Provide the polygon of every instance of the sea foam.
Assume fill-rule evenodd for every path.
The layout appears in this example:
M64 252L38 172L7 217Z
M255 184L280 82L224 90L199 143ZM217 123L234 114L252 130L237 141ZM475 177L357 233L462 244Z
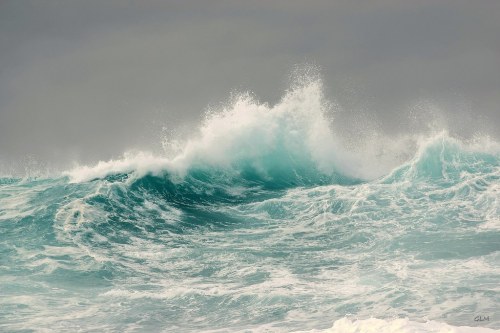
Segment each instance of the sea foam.
M330 102L324 97L322 83L318 78L304 81L288 90L280 101L274 106L259 102L250 94L241 94L219 109L207 111L205 119L199 127L187 140L181 141L177 138L167 137L163 142L166 151L163 155L142 151L125 153L121 159L100 162L91 166L79 166L63 173L73 182L82 182L121 173L131 174L134 179L148 174L157 175L166 173L175 178L182 178L194 169L217 169L239 173L249 169L265 178L281 174L301 174L301 170L308 170L324 176L340 176L354 179L371 180L387 174L406 161L424 154L427 148L439 140L451 142L465 150L484 151L496 154L500 151L498 143L488 138L478 137L475 142L464 143L450 138L446 131L442 129L423 134L418 133L395 137L384 136L380 134L368 136L364 142L354 147L348 145L342 137L334 132L335 112L334 104Z
M312 330L306 332L325 333L489 333L500 332L500 330L496 330L482 327L454 326L435 321L429 321L424 323L411 321L407 318L403 319L386 320L373 318L362 320L352 320L347 318L343 318L334 322L333 327L322 330Z

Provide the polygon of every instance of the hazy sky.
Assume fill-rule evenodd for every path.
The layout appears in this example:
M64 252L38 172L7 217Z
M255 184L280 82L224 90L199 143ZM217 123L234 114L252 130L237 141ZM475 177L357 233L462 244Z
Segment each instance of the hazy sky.
M343 117L363 113L376 120L388 131L404 130L409 110L436 106L452 120L455 131L479 128L497 137L500 133L500 0L358 1L260 1L199 1L13 0L0 0L0 160L14 160L30 155L41 160L90 160L116 157L127 148L159 145L158 134L163 125L173 128L197 122L206 106L226 100L232 91L252 90L263 102L275 103L286 88L289 75L294 65L309 62L319 66L325 81L327 96L338 101L345 113Z

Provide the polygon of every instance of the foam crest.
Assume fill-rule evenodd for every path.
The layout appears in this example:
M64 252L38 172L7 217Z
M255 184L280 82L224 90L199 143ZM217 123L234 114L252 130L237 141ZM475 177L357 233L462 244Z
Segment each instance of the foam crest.
M412 159L395 169L383 179L388 182L413 180L420 179L431 179L444 181L450 183L454 183L465 180L469 177L475 177L479 174L488 173L493 173L499 168L498 159L500 152L500 145L488 137L477 137L473 140L469 142L463 142L448 135L447 131L442 131L429 137L420 137L418 140L418 148Z
M352 146L333 131L331 126L334 114L332 104L324 98L321 79L304 79L287 91L279 103L273 106L258 101L250 93L237 95L231 102L217 110L209 110L198 131L182 143L176 138L164 139L165 154L157 155L146 152L127 153L121 159L98 163L93 166L81 166L64 173L74 182L81 182L121 173L132 174L136 177L166 173L175 178L182 178L194 170L224 170L236 174L251 173L268 180L290 178L314 180L326 176L336 180L340 178L370 180L386 175L406 161L410 163L409 170L415 174L416 170L421 174L426 170L433 174L442 172L437 168L454 159L454 163L460 162L454 157L458 156L465 162L471 161L461 151L481 152L491 154L499 154L499 144L488 138L479 137L466 144L450 138L446 131L426 134L409 134L397 137L392 137L368 130L358 137L365 137Z
M273 107L257 101L249 94L241 94L229 105L220 110L207 112L206 118L199 129L199 133L186 141L177 154L161 156L143 152L126 154L122 159L99 163L94 166L82 166L65 173L75 182L87 181L117 173L136 173L140 175L164 171L184 177L190 170L198 168L233 169L240 171L246 168L265 176L270 176L277 173L296 173L300 169L313 169L328 176L338 172L352 177L352 159L342 151L331 131L327 117L329 103L323 98L321 80L311 80L287 92L280 102Z
M158 174L160 173L171 164L170 160L164 157L159 157L146 152L125 153L122 159L106 161L101 161L93 166L78 166L69 171L64 172L63 175L68 176L72 182L82 182L100 178L115 174L126 174L133 173L138 177L148 174Z
M321 90L321 82L312 82L307 85L291 91L287 93L280 103L273 107L259 103L248 94L239 96L233 105L218 112L209 114L201 128L199 137L188 141L182 153L174 159L174 163L181 168L201 162L216 166L227 166L241 160L258 161L267 156L274 154L285 154L295 160L310 157L316 162L319 168L326 172L331 171L331 162L324 157L332 154L325 154L324 145L334 141L325 116L325 104Z

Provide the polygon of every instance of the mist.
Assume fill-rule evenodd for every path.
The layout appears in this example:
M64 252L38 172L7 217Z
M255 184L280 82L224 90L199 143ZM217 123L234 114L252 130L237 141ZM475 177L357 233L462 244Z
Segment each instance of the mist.
M0 165L4 168L27 170L42 165L53 168L65 168L74 163L89 163L119 157L126 149L162 152L162 135L174 132L187 136L196 130L207 109L215 109L239 92L249 91L260 101L275 105L289 88L292 73L298 68L313 66L323 79L325 96L332 103L333 127L351 137L363 136L364 129L376 130L389 136L429 130L429 127L446 127L452 135L467 138L479 134L498 138L500 134L500 33L500 3L496 1L377 1L313 1L306 4L298 1L275 1L271 3L255 1L185 1L181 3L158 1L127 2L121 1L7 1L0 2Z

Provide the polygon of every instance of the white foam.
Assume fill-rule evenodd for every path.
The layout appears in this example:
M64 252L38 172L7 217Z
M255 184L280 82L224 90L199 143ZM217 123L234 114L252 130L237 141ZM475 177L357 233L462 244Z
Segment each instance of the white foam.
M64 173L74 182L86 181L118 173L133 173L139 176L150 173L155 174L165 171L182 177L192 168L198 166L221 168L230 168L242 161L249 163L256 169L265 173L269 165L269 157L285 158L293 163L312 162L320 172L327 174L338 172L348 176L370 180L382 176L417 153L416 158L432 142L440 138L449 138L445 131L433 129L431 133L390 137L373 130L368 129L356 137L364 137L353 145L334 133L330 125L334 114L331 103L324 98L321 79L309 79L302 82L286 93L279 103L273 106L259 102L249 94L241 94L225 107L218 110L209 110L204 121L196 132L187 140L182 142L177 138L166 138L164 142L165 154L160 156L145 152L127 153L119 160L102 161L93 166L80 166ZM477 136L466 145L459 143L468 149L499 152L500 144L487 137Z
M341 333L487 333L500 332L500 330L496 330L482 327L454 326L435 321L429 321L424 323L412 321L406 318L402 319L385 320L373 318L362 320L352 320L348 318L343 318L334 322L333 326L330 328L322 330L315 329L306 332Z
M260 103L247 94L239 95L232 104L217 111L209 111L197 134L182 143L174 139L167 142L183 148L169 149L169 143L165 142L166 150L177 152L172 155L156 156L148 152L128 153L118 160L102 161L93 166L80 166L64 173L75 183L104 177L111 174L133 172L137 174L156 173L164 170L183 176L190 168L200 165L221 168L229 168L239 161L248 161L258 170L267 168L262 164L262 160L277 153L289 156L292 160L313 161L320 171L331 174L338 167L348 174L352 169L348 157L336 143L326 117L328 103L323 99L321 81L312 81L286 93L281 102L272 107L264 103Z
M133 172L139 176L150 173L159 173L169 165L169 160L163 157L159 157L147 152L129 152L124 154L123 158L118 160L102 161L93 166L79 166L63 173L64 175L69 176L72 182L82 182L105 177L113 174L124 173L129 173Z

